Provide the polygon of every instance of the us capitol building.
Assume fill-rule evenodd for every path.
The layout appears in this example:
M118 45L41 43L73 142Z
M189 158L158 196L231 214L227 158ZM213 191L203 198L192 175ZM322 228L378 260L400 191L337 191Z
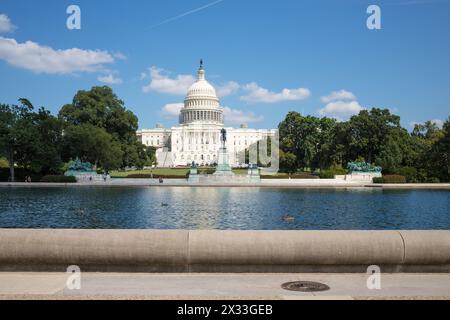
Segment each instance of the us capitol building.
M198 79L189 89L179 116L179 126L168 129L159 126L154 129L145 129L137 132L138 137L144 145L157 148L157 159L158 167L174 167L191 165L193 161L202 166L217 164L218 153L221 143L221 131L224 127L224 111L217 96L215 88L206 80L203 62L201 62L198 74ZM233 167L239 167L245 165L245 151L249 149L251 145L255 145L259 141L275 136L277 129L250 129L244 124L239 128L225 128L227 132L226 146L229 151L230 163Z

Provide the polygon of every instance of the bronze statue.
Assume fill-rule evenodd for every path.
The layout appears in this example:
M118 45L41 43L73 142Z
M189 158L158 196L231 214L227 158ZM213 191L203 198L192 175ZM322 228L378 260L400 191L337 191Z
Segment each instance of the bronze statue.
M227 132L225 128L224 127L221 131L221 141L224 143L228 142L227 141Z

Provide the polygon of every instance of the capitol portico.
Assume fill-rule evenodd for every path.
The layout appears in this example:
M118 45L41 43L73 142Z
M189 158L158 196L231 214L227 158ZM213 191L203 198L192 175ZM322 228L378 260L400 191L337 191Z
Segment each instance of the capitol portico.
M154 129L145 129L137 132L138 137L144 145L158 148L157 155L158 167L174 167L190 165L194 161L200 165L212 165L216 163L221 142L220 132L224 127L224 111L217 96L215 88L206 80L203 62L201 62L198 72L198 79L189 89L179 116L179 126L166 129L160 126ZM226 144L230 157L230 164L235 167L243 166L245 162L245 151L258 142L275 136L277 130L250 129L244 124L237 129L233 128L226 128L228 138Z

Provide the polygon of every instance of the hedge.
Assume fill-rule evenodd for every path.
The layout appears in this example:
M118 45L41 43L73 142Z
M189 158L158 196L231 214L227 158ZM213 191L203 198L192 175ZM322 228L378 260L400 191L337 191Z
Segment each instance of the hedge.
M23 182L25 181L25 177L30 176L31 176L32 181L38 181L42 178L42 174L37 174L25 169L21 168L15 168L15 181L18 182ZM0 168L0 181L5 182L9 182L10 172L9 168Z
M48 176L44 176L40 181L40 182L49 183L75 183L77 182L76 178L72 176L54 175L46 175Z
M173 175L174 176L166 175L161 175L153 174L153 178L151 174L131 174L127 176L124 178L129 179L160 179L158 178L167 179L183 179L183 176L179 176Z
M310 173L295 173L297 174L285 175L261 175L261 178L264 179L319 179L319 177Z
M416 168L412 167L402 167L398 169L394 172L394 173L401 176L405 176L408 183L414 183L419 182L418 179L418 172Z
M342 168L331 168L333 169L323 170L320 173L320 178L323 179L333 179L338 175L346 175L348 171Z
M373 182L375 183L390 184L403 184L407 182L407 180L405 176L399 175L385 175L385 176L377 178L373 178Z

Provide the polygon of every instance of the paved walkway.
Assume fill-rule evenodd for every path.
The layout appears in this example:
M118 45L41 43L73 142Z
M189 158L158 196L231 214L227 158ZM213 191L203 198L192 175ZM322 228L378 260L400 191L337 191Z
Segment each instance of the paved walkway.
M81 278L81 290L67 290L66 283L69 275L64 273L0 273L0 299L155 299L209 299L213 300L246 299L264 300L349 299L450 299L450 274L385 274L381 276L381 290L368 290L366 283L368 275L362 274L141 274L119 273L82 273ZM327 284L331 288L328 292L312 293L306 293L286 291L281 288L282 283L299 280L316 281Z

